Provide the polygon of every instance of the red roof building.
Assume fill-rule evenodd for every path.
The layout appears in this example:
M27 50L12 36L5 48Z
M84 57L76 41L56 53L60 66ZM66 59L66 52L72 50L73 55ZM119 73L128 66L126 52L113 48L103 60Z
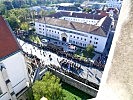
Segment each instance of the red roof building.
M17 43L17 42L10 29L10 25L9 27L8 24L1 15L0 18L0 59L2 59L4 57L8 56L13 53L14 53L19 50L20 50L20 48L18 44Z

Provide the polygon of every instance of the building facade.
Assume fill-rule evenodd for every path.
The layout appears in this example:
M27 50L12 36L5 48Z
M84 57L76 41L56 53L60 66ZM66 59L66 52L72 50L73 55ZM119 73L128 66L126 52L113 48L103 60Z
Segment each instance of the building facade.
M106 17L104 15L92 14L81 13L69 12L57 12L57 13L46 16L49 17L54 18L61 19L69 21L83 23L87 24L96 25L101 18Z
M100 20L98 22L96 25L87 24L83 23L68 21L66 20L58 19L47 17L45 19L36 21L35 23L35 27L37 34L41 35L58 40L70 43L77 46L85 48L83 47L85 47L90 44L94 46L95 50L96 51L102 53L104 50L109 33L112 20L108 17L104 17Z
M4 19L4 18L0 16L0 100L17 100L17 96L27 87L27 83L29 83L28 73L24 57L21 51L21 49L18 44L8 24Z

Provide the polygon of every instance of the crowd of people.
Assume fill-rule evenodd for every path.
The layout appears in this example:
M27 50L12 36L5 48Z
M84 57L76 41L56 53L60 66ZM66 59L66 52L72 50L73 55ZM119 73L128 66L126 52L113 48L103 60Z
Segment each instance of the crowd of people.
M60 72L65 74L66 75L70 76L72 78L77 80L78 81L83 83L96 89L99 89L99 85L96 84L88 80L83 78L76 74L71 71L69 71L65 69L62 67L57 66L52 64L46 66L50 69L48 70L51 71L58 70ZM52 68L52 69L51 70L51 68ZM55 70L53 70L53 69L54 69Z
M47 46L37 45L37 44L27 40L25 41L33 45L34 46L38 47L38 49L52 52L58 55L58 56L62 56L63 58L67 58L68 60L63 59L60 61L58 61L58 58L57 61L59 62L60 66L58 66L50 64L50 67L61 72L62 72L67 75L79 81L84 83L97 89L99 88L99 85L96 84L91 82L90 81L79 76L78 74L80 71L81 69L82 71L81 65L88 67L95 67L101 70L105 69L104 68L104 64L103 64L96 62L93 63L89 61L85 61L75 57L73 53L69 52L67 52L63 51L63 48L59 46L55 46L54 44L50 43L47 44ZM37 66L35 65L38 65L40 67L44 66L44 64L41 59L40 60L37 56L30 54L29 54L25 52L24 53L24 54L32 59L31 66L34 68L32 69L36 69ZM50 57L52 61L52 58L49 54L49 59ZM76 64L76 62L78 63L80 64ZM44 54L43 54L44 56L46 55ZM71 61L73 62L70 62Z
M63 60L59 61L60 66L63 68L67 69L69 71L79 74L80 71L82 70L81 65L79 65L75 63L68 60L62 59Z
M80 58L74 56L74 53L70 52L66 52L62 49L64 48L60 46L57 46L51 43L47 43L47 46L37 45L39 44L34 43L29 40L25 39L27 40L23 40L39 48L40 49L46 50L54 53L58 55L59 56L64 56L62 57L66 58L70 60L74 60L72 61L77 62L80 64L84 66L90 67L94 67L102 71L104 70L105 64L106 63L103 63L98 60L97 60L94 62L81 60ZM103 56L102 57L103 59Z
M94 67L102 71L104 70L104 66L106 65L100 62L95 61L94 63L90 61L86 61L82 60L79 58L74 56L74 53L68 52L63 51L63 48L58 46L55 46L54 44L50 44L45 47L42 47L42 49L50 51L57 54L59 56L64 56L62 57L66 58L70 60L74 60L72 61L77 62L82 65L89 67Z

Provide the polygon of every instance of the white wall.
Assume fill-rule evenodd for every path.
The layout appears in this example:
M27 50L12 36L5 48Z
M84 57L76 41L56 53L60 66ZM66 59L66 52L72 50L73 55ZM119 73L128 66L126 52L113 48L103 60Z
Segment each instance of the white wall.
M2 94L0 96L0 100L8 100L12 97L9 95L9 92L6 85L4 80L3 77L1 70L0 72L0 87L2 91Z
M36 33L42 35L46 36L46 25L42 23L36 22L35 21L35 25ZM42 29L39 29L40 28Z
M107 37L98 36L98 35L91 34L84 32L74 30L70 29L68 29L61 27L50 25L47 24L46 27L47 25L46 30L46 36L45 34L37 33L51 38L52 38L62 41L61 33L62 35L62 33L66 33L67 35L67 41L65 41L75 45L83 47L85 47L89 44L91 44L95 46L95 51L99 52L103 52L104 49L106 44L107 38ZM44 26L42 25L40 26L37 26L37 29L39 29L39 27L41 28ZM78 33L80 34L75 34L70 32L73 32ZM55 28L61 29L63 30L58 30ZM68 30L69 32L67 32Z
M9 95L8 94L7 92L6 94L5 94L2 96L0 95L1 96L0 99L1 100L7 100L11 99Z
M64 19L65 20L77 22L82 23L90 24L94 25L98 23L97 22L100 20L91 19L81 18L70 17L64 16L58 19Z
M28 74L25 61L24 58L24 56L20 53L22 52L19 52L9 57L2 61L2 62L6 68L8 75L8 76L10 80L15 93L16 93L20 92L23 88L27 86L26 82L29 82Z

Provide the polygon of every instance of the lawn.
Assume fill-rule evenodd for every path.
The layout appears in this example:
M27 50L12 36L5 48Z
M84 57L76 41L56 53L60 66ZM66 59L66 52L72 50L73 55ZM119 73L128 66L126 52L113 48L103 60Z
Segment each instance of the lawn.
M62 83L62 86L64 94L66 95L65 100L85 100L93 98L92 97L92 96L89 95L81 91L74 87L69 85L66 83Z

